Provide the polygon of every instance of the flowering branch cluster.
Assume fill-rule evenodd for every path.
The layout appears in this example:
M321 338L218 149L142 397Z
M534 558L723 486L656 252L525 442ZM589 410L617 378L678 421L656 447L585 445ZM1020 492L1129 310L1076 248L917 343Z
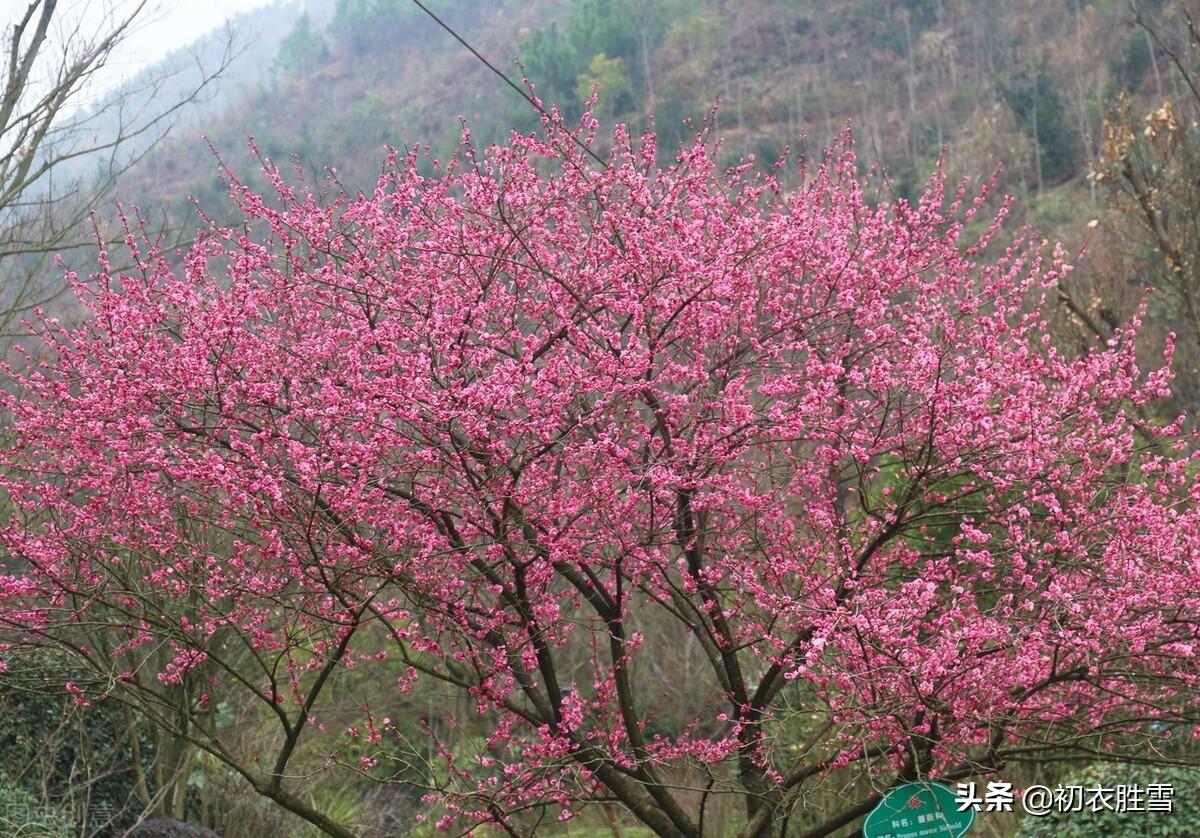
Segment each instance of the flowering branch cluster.
M288 804L284 773L327 681L347 667L401 661L400 691L432 678L472 695L487 744L468 764L454 758L438 796L454 820L512 823L513 813L552 803L569 816L591 799L617 800L659 835L700 835L708 794L735 793L745 803L745 835L773 835L812 777L856 769L890 779L987 774L1011 758L1053 759L1170 735L1194 723L1200 542L1191 456L1178 427L1143 419L1169 388L1169 367L1143 375L1134 364L1135 322L1106 347L1068 359L1046 339L1041 301L1069 267L1029 237L986 257L1003 215L972 237L965 231L983 204L932 180L919 202L873 205L864 197L848 136L790 196L743 166L722 172L702 137L665 170L655 168L654 138L617 134L607 167L589 160L595 123L571 131L547 117L544 132L477 155L470 146L430 178L417 154L393 154L374 192L321 205L268 166L270 201L230 177L248 232L208 228L179 267L130 234L135 269L73 283L90 316L76 329L43 320L42 343L4 402L16 441L3 455L3 483L15 510L3 534L7 572L0 580L0 616L19 641L62 643L109 677L107 690L150 706L172 686L198 682L190 739L233 763L260 791ZM272 766L245 768L200 713L209 691L244 690L279 719L279 748ZM687 655L702 661L681 684L654 674Z

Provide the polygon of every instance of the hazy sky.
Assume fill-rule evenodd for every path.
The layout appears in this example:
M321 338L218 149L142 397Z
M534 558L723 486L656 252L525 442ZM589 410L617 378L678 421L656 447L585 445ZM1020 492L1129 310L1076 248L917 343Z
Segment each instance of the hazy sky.
M221 26L225 20L240 12L268 4L277 0L150 0L144 20L135 32L127 39L119 56L113 63L116 71L123 76L128 76L160 59L172 51L186 46L201 36ZM131 0L110 0L105 3L99 3L93 2L76 2L78 7L88 7L87 13L100 18L104 6L128 9L135 5Z
M159 60L172 51L186 46L203 35L221 26L226 19L240 12L283 0L149 0L135 28L112 57L104 72L95 79L92 92L108 88ZM105 24L129 14L137 5L137 0L60 0L56 18L58 24L55 41L61 43L65 32L77 27L93 36L98 35ZM0 0L0 27L7 29L28 6L28 0Z

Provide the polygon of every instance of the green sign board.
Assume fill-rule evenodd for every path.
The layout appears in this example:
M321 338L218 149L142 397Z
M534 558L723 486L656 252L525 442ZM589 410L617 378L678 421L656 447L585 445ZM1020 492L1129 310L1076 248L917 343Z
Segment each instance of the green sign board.
M961 838L975 821L974 808L959 811L954 791L942 784L930 782L912 782L890 789L868 816L863 827L863 838Z

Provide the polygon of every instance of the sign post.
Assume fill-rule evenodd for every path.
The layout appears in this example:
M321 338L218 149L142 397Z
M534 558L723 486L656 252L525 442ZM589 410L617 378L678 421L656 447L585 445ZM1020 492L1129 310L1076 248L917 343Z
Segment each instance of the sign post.
M940 783L924 781L907 783L887 791L875 809L868 815L863 827L863 838L961 838L975 821L974 808L959 812L954 791Z

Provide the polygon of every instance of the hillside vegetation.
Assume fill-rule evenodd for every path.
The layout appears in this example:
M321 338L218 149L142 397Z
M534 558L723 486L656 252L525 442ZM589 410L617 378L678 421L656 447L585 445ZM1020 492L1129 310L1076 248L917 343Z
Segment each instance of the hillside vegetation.
M1173 79L1123 2L1013 0L861 0L836 4L783 0L588 0L516 2L512 0L438 0L430 6L453 29L519 83L522 65L542 99L576 117L593 84L600 88L596 115L606 124L621 120L643 129L652 116L664 150L669 150L718 104L712 118L731 160L749 153L772 163L789 145L794 151L820 150L851 120L863 159L886 162L901 192L909 195L947 144L956 170L987 175L1002 161L1010 189L1037 194L1083 179L1100 149L1105 115L1122 89L1149 103L1171 95ZM379 166L384 144L428 144L444 154L457 143L462 116L480 143L496 141L510 129L531 130L538 114L409 0L339 0L331 17L300 16L288 5L274 10L287 33L270 78L204 130L216 147L234 159L250 134L268 157L296 155L309 166L336 166L344 182L367 177ZM136 185L161 198L175 197L184 185L201 186L216 169L208 150L193 132L181 135L147 162ZM272 22L261 12L258 27L270 31Z
M663 162L708 119L727 165L751 156L766 170L783 156L819 155L850 125L863 169L882 167L884 197L914 197L941 159L949 176L981 185L996 176L993 203L1011 194L1009 230L1029 224L1072 254L1089 253L1058 295L1060 336L1081 349L1107 337L1166 276L1166 294L1152 299L1146 350L1156 358L1167 330L1191 336L1177 357L1178 369L1200 374L1200 329L1170 315L1181 299L1170 281L1181 272L1162 262L1162 238L1122 174L1114 131L1140 135L1164 102L1174 102L1180 129L1195 142L1198 99L1174 59L1193 62L1183 16L1197 4L1148 0L1137 5L1144 27L1124 0L853 0L837 3L782 0L429 0L428 8L517 85L525 73L542 101L576 119L594 87L602 136L617 122L656 130ZM410 0L328 0L307 5L285 4L256 12L255 27L282 43L269 71L233 68L234 84L247 91L219 117L175 136L146 159L124 183L125 200L182 220L194 200L217 216L228 205L213 148L233 171L254 183L257 165L245 148L250 137L264 156L278 163L298 162L315 189L370 189L385 158L385 147L429 147L432 160L451 156L466 124L477 146L503 140L510 130L533 131L540 121L535 109ZM1172 149L1191 147L1162 136L1158 151L1146 148L1144 198L1160 179L1177 190L1165 219L1200 205L1193 179L1174 174L1193 165ZM1200 400L1190 374L1178 385L1184 407ZM785 186L796 186L802 169L792 164L778 171ZM1192 283L1195 266L1178 266Z

